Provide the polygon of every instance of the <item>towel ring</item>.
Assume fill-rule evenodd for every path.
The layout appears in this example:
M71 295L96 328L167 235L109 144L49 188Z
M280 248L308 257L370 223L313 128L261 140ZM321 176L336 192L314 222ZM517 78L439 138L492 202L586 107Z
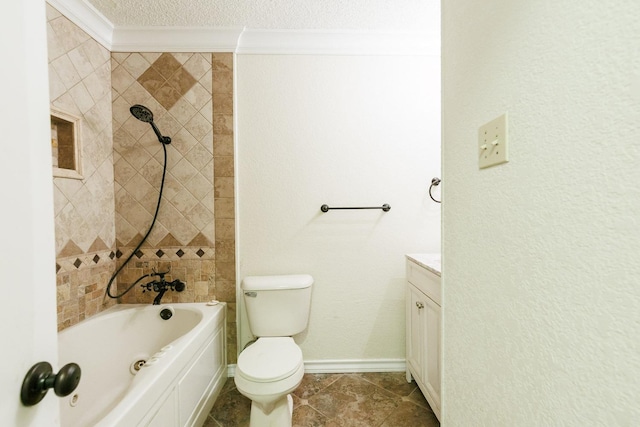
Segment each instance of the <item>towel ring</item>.
M439 185L441 181L442 180L436 177L435 177L433 178L432 179L431 184L429 188L429 195L432 200L437 203L441 203L441 201L435 199L432 194L432 188Z

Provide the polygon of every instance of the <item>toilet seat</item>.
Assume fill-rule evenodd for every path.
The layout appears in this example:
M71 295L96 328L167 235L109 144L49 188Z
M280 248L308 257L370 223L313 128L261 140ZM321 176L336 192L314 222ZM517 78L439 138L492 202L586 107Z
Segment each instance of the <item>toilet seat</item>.
M303 362L303 358L301 350L291 337L264 337L259 339L240 353L236 367L239 374L247 380L260 383L279 381L289 377L298 371Z

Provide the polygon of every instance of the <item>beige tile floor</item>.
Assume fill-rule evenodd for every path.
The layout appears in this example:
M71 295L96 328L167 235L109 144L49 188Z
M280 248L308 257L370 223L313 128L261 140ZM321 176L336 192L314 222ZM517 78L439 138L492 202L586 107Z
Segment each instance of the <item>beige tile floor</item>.
M403 372L388 373L318 374L305 374L301 385L292 393L294 401L293 427L347 426L352 427L435 427L440 425L424 397L414 382L407 383ZM229 377L208 418L203 427L248 427L251 401L237 391L233 379Z

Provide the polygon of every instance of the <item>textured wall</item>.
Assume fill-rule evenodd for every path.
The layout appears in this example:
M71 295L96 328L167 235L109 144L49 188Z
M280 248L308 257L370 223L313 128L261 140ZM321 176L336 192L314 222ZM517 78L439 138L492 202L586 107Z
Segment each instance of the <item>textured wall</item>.
M640 419L640 311L638 219L640 215L640 162L638 93L631 89L638 83L640 18L640 4L635 1L606 2L588 1L541 2L498 0L483 2L461 0L443 3L443 240L444 332L443 413L446 426L580 426L585 425L632 426ZM478 171L477 128L507 110L509 114L510 163Z
M49 84L51 105L57 109L81 118L82 171L84 179L54 178L54 187L58 321L58 328L64 328L98 312L115 302L103 300L106 283L115 266L115 223L111 113L111 95L110 80L111 68L109 51L99 44L51 6L47 5L47 25L49 68Z
M428 183L440 171L439 116L439 59L430 57L240 55L237 60L238 120L238 165L239 277L262 274L309 273L315 277L309 330L299 338L306 360L327 361L333 359L363 360L404 358L404 320L405 252L437 252L440 248L440 207L428 199ZM380 210L320 212L320 206L325 203L335 206L379 206L388 202L392 208L387 214ZM243 341L248 340L249 328L243 327Z

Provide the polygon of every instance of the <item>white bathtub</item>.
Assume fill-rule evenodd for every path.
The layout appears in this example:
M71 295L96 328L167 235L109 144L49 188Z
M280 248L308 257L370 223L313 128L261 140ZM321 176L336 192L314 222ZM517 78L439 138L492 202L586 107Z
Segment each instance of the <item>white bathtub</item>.
M156 306L151 305L121 304L59 333L59 367L73 361L81 367L82 374L78 388L70 395L61 399L61 423L63 427L106 426L201 426L217 397L227 377L225 342L225 304L209 305L202 303L181 303ZM166 321L160 317L161 310L169 307L173 310L173 316ZM134 366L139 361L147 361L143 365L139 362L137 371Z

